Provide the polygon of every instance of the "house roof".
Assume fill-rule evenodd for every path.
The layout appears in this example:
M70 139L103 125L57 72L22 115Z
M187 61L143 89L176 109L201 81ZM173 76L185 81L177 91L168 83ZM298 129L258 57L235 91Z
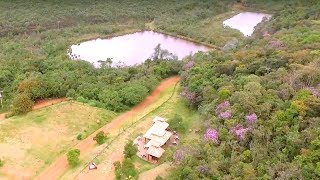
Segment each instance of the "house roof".
M155 121L155 122L151 128L145 133L143 137L150 139L151 139L152 135L160 136L164 136L169 125L167 122L157 121Z
M165 151L165 150L160 147L156 147L152 146L150 147L149 147L146 153L155 157L160 158Z
M153 120L153 122L159 121L161 122L165 122L168 120L165 118L163 118L159 116L156 116Z

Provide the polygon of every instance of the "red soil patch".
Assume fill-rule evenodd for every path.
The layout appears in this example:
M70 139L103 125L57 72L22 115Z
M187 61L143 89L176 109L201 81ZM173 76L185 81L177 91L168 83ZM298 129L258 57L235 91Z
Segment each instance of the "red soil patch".
M124 122L134 115L138 113L151 104L155 101L160 94L162 92L171 85L175 84L176 83L180 80L180 77L172 77L162 81L160 85L143 101L130 110L122 114L114 119L108 124L101 128L91 135L82 141L73 148L75 148L80 150L82 156L89 152L94 146L96 143L93 139L97 132L101 131L101 130L107 133L111 130L120 127L123 123ZM62 155L64 156L59 157L56 161L52 163L50 167L48 168L37 177L37 179L58 179L64 172L68 167L68 163L67 160L66 155Z
M65 97L63 98L52 99L46 100L40 100L36 102L32 109L33 110L41 109L42 108L56 104L67 100L66 99ZM5 117L7 113L3 113L1 114L0 115L0 120L6 119L5 118Z

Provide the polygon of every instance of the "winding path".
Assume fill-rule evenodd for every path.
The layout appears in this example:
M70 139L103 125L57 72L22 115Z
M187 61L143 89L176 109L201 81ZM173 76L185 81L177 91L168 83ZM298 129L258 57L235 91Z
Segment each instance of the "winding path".
M101 131L101 130L105 132L110 132L110 130L113 130L119 128L123 123L124 122L134 115L140 112L145 108L154 102L164 90L170 86L178 82L181 79L178 77L172 77L162 81L160 85L156 87L156 89L140 103L133 108L131 110L124 113L114 119L103 127L98 130L82 141L73 148L75 148L80 150L82 156L86 155L94 146L96 143L93 139L97 132ZM36 178L39 179L58 179L65 171L68 167L68 164L67 159L65 154L57 159L45 170Z
M60 103L61 102L66 101L66 98L57 98L57 99L41 100L37 101L33 107L32 110L37 110L45 107L50 106L54 104ZM0 114L0 120L6 119L5 118L6 114L9 114L7 113L4 113Z

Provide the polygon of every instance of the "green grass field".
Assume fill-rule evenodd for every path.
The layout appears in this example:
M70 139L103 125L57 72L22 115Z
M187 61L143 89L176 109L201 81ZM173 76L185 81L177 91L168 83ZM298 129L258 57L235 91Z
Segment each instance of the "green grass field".
M54 159L64 153L73 146L78 143L77 135L81 133L84 138L89 135L115 117L116 113L105 110L92 107L80 103L68 101L39 110L31 112L24 116L13 117L0 122L0 157L5 160L5 168L0 170L12 169L17 170L32 176L51 164Z

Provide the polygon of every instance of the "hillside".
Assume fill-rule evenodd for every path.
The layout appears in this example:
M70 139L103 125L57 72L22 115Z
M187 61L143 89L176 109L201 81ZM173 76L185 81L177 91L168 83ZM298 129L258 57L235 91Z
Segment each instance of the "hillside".
M65 153L69 149L74 146L80 141L76 139L83 139L90 135L97 129L109 122L112 118L116 116L116 113L82 104L74 102L63 102L58 104L28 113L27 115L14 117L3 120L0 121L0 148L1 156L5 162L5 166L0 169L0 176L3 175L10 178L29 178L33 177L49 165L58 157Z
M86 137L119 113L128 111L148 97L162 80L174 76L181 76L179 91L174 94L174 99L150 115L167 115L172 121L175 111L186 124L178 124L174 130L183 131L181 144L169 149L159 163L164 165L157 167L134 159L141 167L138 172L154 173L152 168L165 170L166 179L320 179L320 24L320 0L292 0L288 1L270 0L133 0L95 0L60 0L44 1L2 0L0 4L0 90L3 90L3 105L0 112L12 112L5 121L0 121L0 150L5 149L5 154L0 154L0 166L5 158L5 166L0 168L0 177L24 169L28 177L32 177L53 162L73 146L79 133ZM98 38L105 39L144 30L151 30L177 37L214 48L208 53L197 53L180 60L163 54L169 53L164 49L157 48L150 58L143 63L132 66L121 65L112 67L112 58L101 59L99 68L84 60L71 60L67 53L72 45ZM271 14L271 19L258 24L253 35L248 37L243 36L238 30L223 27L223 21L241 12L261 12ZM79 174L96 153L102 151L101 159L106 167L112 169L112 165L105 163L112 151L102 152L103 146L93 147L80 165L65 172L64 176L69 179ZM66 97L74 100L36 111L31 112L33 103L42 99ZM126 141L133 134L139 134L143 125L150 125L145 122L133 127L121 137L121 142L111 144L121 156ZM131 165L127 173L132 173L139 177ZM129 175L120 173L120 177L129 178ZM143 112L152 111L146 107ZM66 167L58 167L62 172Z
M319 179L320 174L319 137L319 113L320 101L319 97L320 27L320 5L318 1L311 6L307 3L300 1L289 3L282 3L273 1L263 4L256 1L246 1L248 5L266 8L273 12L273 18L265 24L260 24L253 38L249 38L241 43L236 50L225 52L213 52L209 54L200 54L188 59L181 74L184 88L183 95L187 101L203 115L203 129L201 135L203 140L186 144L180 147L180 153L176 160L177 164L181 164L173 174L174 179L266 179Z

